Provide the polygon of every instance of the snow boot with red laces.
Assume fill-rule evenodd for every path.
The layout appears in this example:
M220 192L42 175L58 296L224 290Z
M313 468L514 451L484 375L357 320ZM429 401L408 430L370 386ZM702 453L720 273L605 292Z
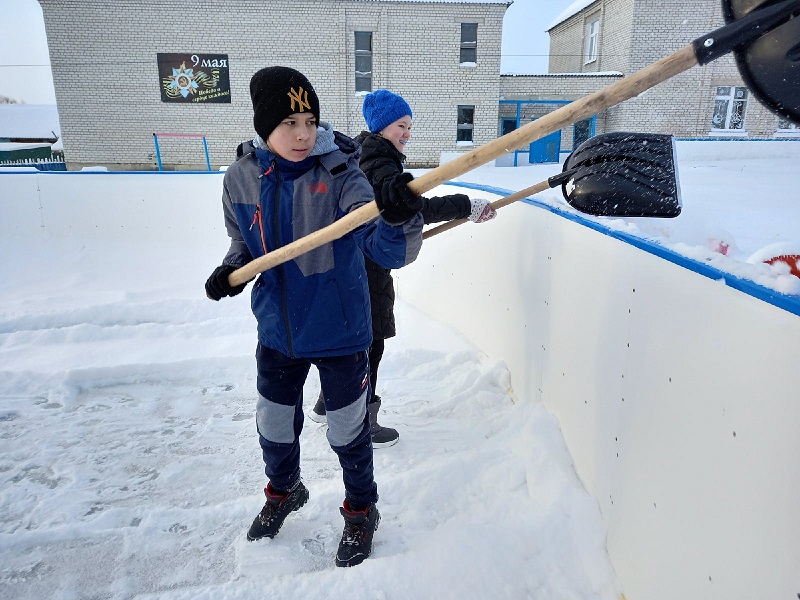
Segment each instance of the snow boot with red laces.
M349 503L345 500L340 510L345 521L345 525L338 549L335 562L337 567L351 567L359 564L371 555L373 536L378 527L380 516L378 509L374 503L361 510L351 510Z
M272 487L271 483L264 489L267 500L262 510L253 522L247 534L247 540L252 541L265 537L273 538L279 531L286 517L292 512L297 510L305 504L309 498L309 492L302 482L298 481L288 492L278 492Z

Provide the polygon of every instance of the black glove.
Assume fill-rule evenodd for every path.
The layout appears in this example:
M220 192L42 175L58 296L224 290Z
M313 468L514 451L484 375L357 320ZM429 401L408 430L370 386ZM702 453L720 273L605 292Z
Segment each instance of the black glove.
M230 265L221 265L215 269L206 282L205 287L207 298L217 301L226 296L234 296L242 292L246 286L247 282L236 286L231 286L228 281L228 276L237 268Z
M409 173L402 173L382 182L380 192L376 194L376 202L383 218L390 225L397 226L406 222L416 215L422 209L423 203L422 197L417 195L408 188L408 184L414 177Z

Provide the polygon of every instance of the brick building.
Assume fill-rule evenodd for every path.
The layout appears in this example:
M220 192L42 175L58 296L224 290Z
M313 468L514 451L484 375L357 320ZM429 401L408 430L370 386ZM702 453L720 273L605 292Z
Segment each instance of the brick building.
M481 145L497 136L500 53L503 17L511 0L481 0L477 1L415 0L209 0L200 4L186 0L121 2L109 3L104 0L40 0L48 37L55 88L63 132L64 150L70 169L99 164L128 169L153 169L156 164L153 133L205 133L212 167L231 164L238 143L253 136L249 78L259 68L276 64L291 66L303 72L315 86L321 101L321 117L346 134L355 135L364 128L361 105L366 90L387 87L405 96L415 111L415 138L408 152L409 166L438 164L440 152L462 150L465 145ZM161 138L160 146L165 168L207 168L200 139ZM163 86L170 73L160 72L158 59L171 54L172 68L196 78L201 70L205 78L185 87L173 80L174 89L187 95L164 98ZM203 84L214 80L214 64L224 80L204 91ZM216 97L205 100L199 93L216 89Z
M616 72L629 75L686 46L696 39L724 24L720 0L672 0L658 3L642 0L577 0L547 29L551 39L549 72L580 79L589 73ZM761 138L790 137L798 135L797 127L776 117L751 96L737 70L733 53L703 66L696 66L607 111L605 126L608 130L625 130L667 133L686 138L738 137Z
M205 142L213 169L232 162L237 144L252 136L252 112L248 89L250 75L263 66L281 64L295 67L309 76L320 97L323 118L348 135L356 135L363 127L360 103L369 90L387 87L407 97L414 110L414 142L408 148L408 167L437 165L441 153L462 152L481 145L523 123L603 87L660 59L723 23L719 0L675 0L658 4L641 0L576 0L548 30L551 38L549 75L500 75L500 55L503 19L511 0L225 0L159 2L154 0L109 3L103 0L41 0L68 168L100 164L119 169L154 169L160 157L166 169L206 169ZM796 127L781 122L749 96L730 55L703 67L694 68L636 97L561 132L555 154L536 158L547 161L572 148L574 141L603 131L628 130L670 133L680 137L746 136L763 138L798 135ZM153 134L205 134L205 139L160 137L157 156Z

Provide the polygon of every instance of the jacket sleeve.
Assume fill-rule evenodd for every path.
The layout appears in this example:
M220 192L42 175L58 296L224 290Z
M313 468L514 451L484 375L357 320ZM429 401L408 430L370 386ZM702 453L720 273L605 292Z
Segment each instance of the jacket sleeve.
M222 198L224 221L227 233L231 241L229 249L222 262L225 265L230 265L239 268L250 262L253 258L244 241L238 222L234 213L232 202L225 178L223 181L223 193Z
M402 169L398 168L397 162L390 157L373 151L370 156L362 158L359 164L360 168L365 174L369 182L375 190L379 189L381 183L386 179L394 176L402 172Z
M419 213L402 225L392 226L379 218L357 228L352 232L357 244L365 256L384 268L392 269L401 267L414 261L418 255L422 244L423 216ZM373 200L374 194L372 187L363 172L356 167L352 169L344 186L340 206L341 211L346 214Z
M425 224L461 219L469 217L471 212L471 205L470 198L464 194L454 194L429 198L423 197L423 204L422 213Z

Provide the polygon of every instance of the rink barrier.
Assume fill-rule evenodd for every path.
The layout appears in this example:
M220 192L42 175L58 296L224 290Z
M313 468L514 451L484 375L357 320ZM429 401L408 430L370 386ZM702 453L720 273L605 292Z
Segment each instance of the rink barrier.
M399 297L466 335L491 358L505 361L511 375L512 393L521 411L529 403L542 402L558 419L578 476L597 502L607 528L607 550L628 600L795 598L800 591L800 510L800 471L796 464L800 449L800 299L785 296L578 215L531 199L507 206L490 227L464 225L426 242L416 262L394 273ZM0 172L0 236L182 240L190 257L196 244L224 244L221 208L222 173ZM482 188L504 197L507 190Z
M516 403L541 402L557 417L578 476L598 504L607 528L607 550L628 600L729 600L733 598L797 598L800 593L800 513L797 509L800 491L800 297L781 294L639 238L607 228L593 220L531 199L507 206L490 227L463 225L427 241L414 264L394 272L398 297L463 333L491 358L506 361ZM508 190L465 185L505 196Z

